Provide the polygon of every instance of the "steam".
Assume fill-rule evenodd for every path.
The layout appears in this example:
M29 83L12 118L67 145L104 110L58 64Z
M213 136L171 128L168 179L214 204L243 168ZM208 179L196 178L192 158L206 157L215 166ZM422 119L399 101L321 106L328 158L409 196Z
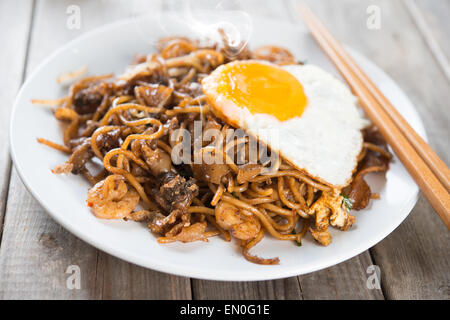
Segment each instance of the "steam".
M229 56L238 55L246 46L250 38L252 31L252 20L250 16L247 12L240 10L231 10L224 8L225 5L223 1L208 1L206 9L203 1L181 1L164 11L159 8L152 8L151 2L142 0L132 1L133 9L133 19L136 25L138 31L142 36L144 41L154 44L157 42L158 38L172 36L186 36L192 39L197 39L203 41L203 44L209 44L216 43L221 44L226 49ZM155 30L154 25L157 25L159 30ZM211 7L211 3L216 4Z

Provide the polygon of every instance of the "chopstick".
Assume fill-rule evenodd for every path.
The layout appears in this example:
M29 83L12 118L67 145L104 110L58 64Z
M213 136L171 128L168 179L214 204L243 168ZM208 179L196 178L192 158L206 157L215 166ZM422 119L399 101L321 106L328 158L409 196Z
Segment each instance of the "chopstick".
M315 16L309 8L303 5L299 5L298 10L315 39L332 61L359 99L364 110L370 119L378 128L381 133L417 184L425 196L444 222L448 229L450 229L450 196L448 191L450 188L449 169L444 163L419 135L415 132L381 92L356 64L344 49Z
M430 146L426 143L400 114L397 110L354 61L331 34L327 33L325 28L316 17L317 28L322 31L322 33L326 39L339 55L343 58L350 68L369 91L377 101L384 109L396 124L411 144L444 186L448 192L450 189L450 170ZM306 8L311 13L310 9Z

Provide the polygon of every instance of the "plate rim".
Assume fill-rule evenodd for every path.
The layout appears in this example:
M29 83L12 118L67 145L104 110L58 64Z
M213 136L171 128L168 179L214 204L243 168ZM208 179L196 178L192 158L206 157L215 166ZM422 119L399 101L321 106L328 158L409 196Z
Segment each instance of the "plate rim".
M64 221L61 214L55 213L41 198L38 191L35 191L25 175L15 152L14 136L13 132L15 116L19 107L19 102L33 80L40 71L58 55L77 43L110 29L133 23L133 19L127 18L103 25L88 31L64 44L54 51L35 68L25 80L16 96L10 118L9 137L9 148L12 160L19 176L27 191L31 194L50 217L75 236L98 249L130 263L161 272L198 279L225 281L258 281L280 279L288 277L306 274L324 269L350 259L369 249L380 242L395 230L408 216L416 204L418 199L419 190L417 187L415 192L405 204L404 217L394 224L384 230L376 239L364 244L355 244L350 253L338 255L331 259L316 264L299 272L299 266L284 267L271 275L258 272L254 273L250 270L236 274L223 274L219 276L213 272L198 271L195 269L168 262L160 263L156 258L150 262L143 259L138 255L118 250L104 242L99 241L94 237L80 231ZM382 72L383 76L390 80L405 96L417 117L422 131L423 138L428 141L426 131L422 120L414 105L406 94L386 72L365 56L350 47L346 46L352 56L354 56ZM263 18L265 22L269 21L286 26L294 27L299 32L303 31L296 24L277 19ZM252 19L262 19L258 16Z

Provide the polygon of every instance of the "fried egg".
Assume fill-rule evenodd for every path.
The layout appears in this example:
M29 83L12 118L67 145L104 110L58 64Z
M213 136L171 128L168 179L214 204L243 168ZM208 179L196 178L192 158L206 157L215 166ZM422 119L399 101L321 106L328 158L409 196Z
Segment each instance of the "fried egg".
M214 113L232 126L243 129L276 151L291 165L315 179L335 188L342 188L348 184L357 165L357 158L362 148L363 138L361 130L369 124L358 107L358 101L345 84L319 67L312 65L294 65L280 66L263 61L248 60L232 62L221 66L202 80L203 90Z

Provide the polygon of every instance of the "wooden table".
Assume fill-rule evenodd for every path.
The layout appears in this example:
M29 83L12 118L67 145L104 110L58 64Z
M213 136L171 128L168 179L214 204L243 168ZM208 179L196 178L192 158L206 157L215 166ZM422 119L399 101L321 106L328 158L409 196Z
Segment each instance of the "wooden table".
M73 236L52 220L25 188L11 162L8 150L8 130L10 114L15 97L22 83L43 59L60 46L72 39L98 26L130 16L132 12L126 1L27 0L11 1L0 1L0 36L2 47L0 51L0 133L3 138L0 143L0 299L411 299L450 299L450 234L422 195L408 218L388 237L371 249L344 263L311 274L274 281L248 282L220 282L189 279L148 270L120 260L98 250ZM446 163L450 162L449 106L450 96L450 0L350 0L328 1L309 0L309 4L340 40L350 45L371 59L392 76L413 101L423 120L432 146ZM249 14L294 21L294 1L245 0L241 1L222 1L222 7L246 10ZM72 265L79 265L81 273L81 289L67 289L68 268ZM81 10L81 29L67 28L68 7L76 4ZM147 1L146 5L154 10L176 10L180 7L177 1ZM381 289L367 287L371 265L378 265L381 271ZM367 20L378 7L381 11L380 29L367 28ZM207 1L197 1L196 5L208 6Z

